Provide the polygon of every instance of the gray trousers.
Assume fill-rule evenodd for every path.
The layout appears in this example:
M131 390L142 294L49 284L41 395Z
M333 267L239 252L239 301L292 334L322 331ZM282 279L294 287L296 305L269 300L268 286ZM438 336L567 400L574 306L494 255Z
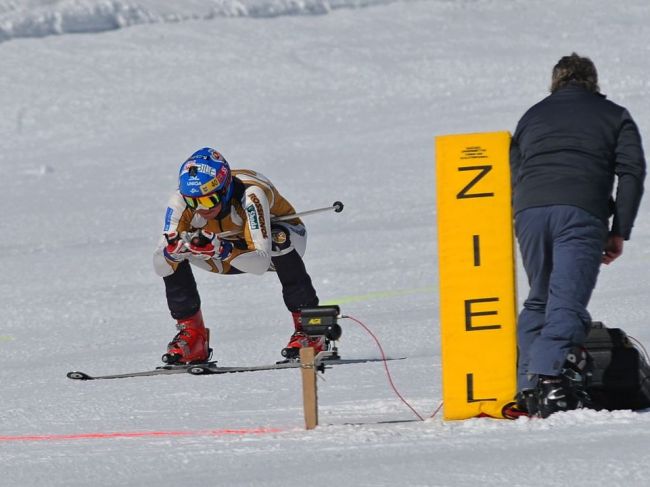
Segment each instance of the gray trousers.
M592 322L586 308L596 283L607 233L606 224L581 208L565 205L556 205L524 209L515 215L515 230L530 288L529 294L519 315L517 326L518 356L518 391L535 387L538 375L559 375L571 347L583 345Z

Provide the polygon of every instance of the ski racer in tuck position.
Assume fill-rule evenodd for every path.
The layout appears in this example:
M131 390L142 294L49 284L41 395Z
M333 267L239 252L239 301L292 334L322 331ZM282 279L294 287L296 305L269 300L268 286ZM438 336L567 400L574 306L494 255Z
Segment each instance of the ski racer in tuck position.
M162 361L169 364L205 363L210 358L209 331L205 326L201 310L201 302L192 270L193 266L215 273L229 275L244 273L261 275L270 270L275 270L280 281L285 305L292 314L294 331L283 353L289 357L295 356L301 347L314 347L316 354L326 347L324 337L311 337L302 332L300 317L301 308L318 306L318 298L302 259L305 251L307 235L305 227L299 218L272 223L271 218L294 214L294 208L262 174L246 169L232 170L220 152L211 148L203 148L191 155L180 167L178 190L170 197L164 221L163 235L154 254L154 269L164 281L168 306L172 317L177 320L177 334L168 345ZM217 236L224 232L229 232L228 236Z

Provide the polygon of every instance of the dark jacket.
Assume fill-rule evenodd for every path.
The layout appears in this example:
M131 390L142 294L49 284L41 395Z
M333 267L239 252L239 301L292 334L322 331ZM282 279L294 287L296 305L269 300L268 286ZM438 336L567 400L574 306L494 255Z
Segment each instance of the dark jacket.
M642 195L645 175L645 159L637 126L626 109L606 99L604 95L591 93L579 85L571 84L560 89L529 109L520 120L511 143L510 160L514 197L514 213L527 208L554 205L572 205L582 208L607 223L610 215L614 214L611 232L628 240ZM616 176L618 180L615 202L612 209L612 193Z

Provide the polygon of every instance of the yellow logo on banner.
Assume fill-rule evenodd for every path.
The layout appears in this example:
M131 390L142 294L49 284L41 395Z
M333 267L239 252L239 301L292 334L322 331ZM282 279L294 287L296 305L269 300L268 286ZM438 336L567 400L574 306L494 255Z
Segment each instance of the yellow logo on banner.
M466 419L483 414L502 418L502 407L513 399L516 389L516 289L509 161L510 134L506 132L453 135L436 137L436 158L442 358L444 419Z

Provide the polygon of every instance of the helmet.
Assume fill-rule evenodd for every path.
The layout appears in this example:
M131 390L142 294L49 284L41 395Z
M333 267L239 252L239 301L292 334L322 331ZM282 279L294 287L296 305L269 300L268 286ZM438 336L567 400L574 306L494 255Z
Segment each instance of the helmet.
M213 205L206 205L209 207L219 203L228 203L232 196L233 189L231 171L228 163L218 150L206 147L195 152L181 165L179 172L179 191L189 205L195 207L203 201L212 201Z

